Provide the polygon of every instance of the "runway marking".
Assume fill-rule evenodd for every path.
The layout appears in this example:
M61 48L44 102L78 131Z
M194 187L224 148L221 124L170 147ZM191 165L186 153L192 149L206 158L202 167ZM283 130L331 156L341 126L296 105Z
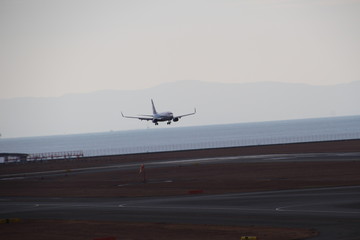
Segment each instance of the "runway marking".
M286 208L303 206L307 206L308 205L303 205L289 206L273 208L253 208L231 207L221 207L201 206L203 207L195 206L162 206L140 205L133 205L133 206L125 204L121 204L117 206L120 208L125 208L148 209L148 210L155 209L161 209L184 210L215 210L213 211L221 210L230 211L228 210L235 211L241 211L245 212L249 211L254 212L258 211L263 212L297 212L302 213L300 212L309 213L328 213L349 214L360 214L360 212L358 211L342 211L320 210L308 210L284 209Z
M26 178L24 177L10 177L6 178L0 178L1 181L5 181L16 180L22 180Z
M210 207L188 206L180 207L182 206L145 206L141 205L135 206L125 206L125 204L120 204L119 207L124 208L152 209L164 209L183 210L224 210L243 211L274 211L274 209L266 208L267 209L255 208L248 208L228 207Z
M354 211L356 212L350 211L340 211L322 210L305 210L285 209L286 208L296 207L303 206L308 206L306 205L299 205L295 206L291 206L279 207L275 209L276 211L281 212L298 212L315 213L332 213L349 214L360 214L360 211Z
M270 158L270 160L284 160L289 159L293 159L296 157L277 157L275 158Z

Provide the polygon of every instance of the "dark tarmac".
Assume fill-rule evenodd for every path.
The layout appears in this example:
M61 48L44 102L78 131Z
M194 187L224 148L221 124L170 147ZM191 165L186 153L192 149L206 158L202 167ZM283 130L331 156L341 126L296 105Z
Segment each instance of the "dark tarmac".
M346 186L342 187L325 187L293 190L267 191L247 193L237 193L210 195L201 194L182 196L178 196L99 198L56 198L0 197L0 214L2 218L47 219L113 221L171 223L230 225L253 226L270 226L313 229L320 232L319 236L312 239L360 239L360 186ZM359 153L343 154L318 154L268 155L243 158L244 161L314 161L333 160L354 161L359 161ZM147 165L154 168L166 165L192 164L199 162L213 164L219 161L223 162L242 161L241 157L232 157L228 158L200 159L195 160L151 162ZM116 166L83 169L78 172L91 171L107 171L120 168L128 169L137 167L138 165L121 164Z
M170 166L180 166L198 164L236 163L259 163L298 162L318 162L343 161L343 162L350 161L360 161L360 152L352 152L348 153L316 153L294 154L272 154L262 155L242 156L220 157L199 158L193 159L167 160L159 160L146 162L146 168L158 168ZM116 170L122 170L139 169L139 164L143 162L138 160L131 163L122 163L105 166L87 167L45 171L37 172L38 171L24 173L0 174L0 180L18 180L41 177L47 177L62 176L66 174L93 173L100 172L108 172Z
M64 219L114 221L183 223L194 224L237 225L248 226L254 225L261 226L289 227L315 229L319 231L320 235L313 239L359 239L360 213L360 186L352 187L336 187L299 190L272 191L248 193L212 195L202 195L166 197L132 198L115 199L81 198L1 198L0 215L4 218L47 219Z

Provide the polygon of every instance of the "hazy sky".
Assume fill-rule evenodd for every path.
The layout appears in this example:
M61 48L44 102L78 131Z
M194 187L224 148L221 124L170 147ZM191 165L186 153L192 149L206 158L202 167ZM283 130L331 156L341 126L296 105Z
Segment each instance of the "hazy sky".
M29 96L58 96L68 93L90 92L105 89L141 89L151 87L161 83L182 80L197 80L223 82L247 82L270 81L305 83L320 85L343 83L360 80L360 1L354 0L178 0L123 0L0 0L0 98L7 98Z

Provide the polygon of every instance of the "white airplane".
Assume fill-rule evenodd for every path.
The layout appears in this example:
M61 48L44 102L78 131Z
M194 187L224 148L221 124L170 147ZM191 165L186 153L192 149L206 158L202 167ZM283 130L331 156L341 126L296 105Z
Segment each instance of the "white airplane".
M151 121L156 125L158 125L158 122L167 121L168 126L170 123L171 125L171 121L177 122L181 117L183 117L195 114L196 112L196 108L195 108L193 113L185 114L184 115L174 116L172 112L166 112L158 113L155 108L153 100L151 99L153 114L151 115L130 116L125 116L121 111L122 116L125 118L135 118L141 120ZM144 116L145 117L140 117L140 116Z

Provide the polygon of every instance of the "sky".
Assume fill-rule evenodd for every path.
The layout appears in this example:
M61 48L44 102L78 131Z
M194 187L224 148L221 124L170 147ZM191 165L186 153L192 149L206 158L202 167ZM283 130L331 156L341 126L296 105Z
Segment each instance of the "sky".
M22 97L55 97L70 93L84 93L107 89L130 90L150 88L160 84L182 80L196 80L227 83L241 83L270 81L319 85L329 85L345 83L360 80L360 0L171 0L127 0L0 0L0 99Z

